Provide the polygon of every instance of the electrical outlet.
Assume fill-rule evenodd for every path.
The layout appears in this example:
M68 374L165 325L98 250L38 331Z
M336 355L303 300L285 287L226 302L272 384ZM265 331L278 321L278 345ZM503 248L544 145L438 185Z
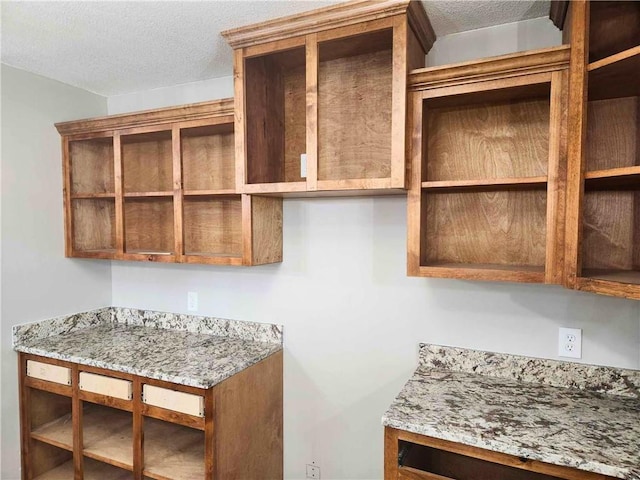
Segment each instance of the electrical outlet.
M558 350L558 355L562 357L577 358L581 358L582 329L578 329L559 327Z
M306 478L309 479L320 479L320 467L314 464L307 464L306 467Z
M187 305L188 311L197 311L198 309L198 293L196 292L188 292L187 301Z

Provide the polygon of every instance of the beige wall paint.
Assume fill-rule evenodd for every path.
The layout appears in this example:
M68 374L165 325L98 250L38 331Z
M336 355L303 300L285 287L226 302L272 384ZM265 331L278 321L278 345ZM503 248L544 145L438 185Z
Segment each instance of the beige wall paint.
M10 67L1 65L2 182L1 226L2 240L1 290L2 408L2 460L0 477L4 480L19 479L19 448L17 374L17 357L11 348L11 326L18 324L111 304L111 266L109 262L64 259L63 236L62 182L60 140L53 122L106 114L106 98L67 85Z

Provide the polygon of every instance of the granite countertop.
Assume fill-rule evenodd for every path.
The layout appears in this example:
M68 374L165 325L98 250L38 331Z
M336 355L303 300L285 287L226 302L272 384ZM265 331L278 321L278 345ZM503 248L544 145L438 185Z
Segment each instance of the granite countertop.
M282 349L281 326L230 320L127 309L110 308L14 327L14 349L18 351L167 381L174 383L207 389Z
M640 480L640 371L599 367L421 344L421 361L417 369L383 417L383 425L419 434L558 465L571 467L618 478Z

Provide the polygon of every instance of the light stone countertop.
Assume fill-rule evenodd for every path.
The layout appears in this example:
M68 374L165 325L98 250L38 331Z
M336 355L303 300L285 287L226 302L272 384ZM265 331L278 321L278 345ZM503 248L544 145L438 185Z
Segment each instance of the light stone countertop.
M281 350L281 328L277 326L228 320L125 309L116 309L105 314L105 309L59 318L14 328L14 349L18 351L71 362L108 369L205 389L209 388Z
M638 371L608 368L428 345L422 345L420 365L384 415L383 425L411 432L526 458L630 480L640 480L640 400L637 395L640 376ZM559 386L563 381L572 386Z

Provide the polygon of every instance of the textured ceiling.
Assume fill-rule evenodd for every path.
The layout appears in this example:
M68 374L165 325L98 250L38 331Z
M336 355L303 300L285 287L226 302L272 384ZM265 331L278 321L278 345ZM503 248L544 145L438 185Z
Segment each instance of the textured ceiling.
M316 8L339 2L333 1L301 1L261 0L257 1L123 1L57 1L51 2L1 1L1 58L3 63L67 83L105 96L138 91L230 75L232 71L232 52L218 33L223 30ZM482 0L470 1L424 1L437 36L548 15L549 1L526 1Z

